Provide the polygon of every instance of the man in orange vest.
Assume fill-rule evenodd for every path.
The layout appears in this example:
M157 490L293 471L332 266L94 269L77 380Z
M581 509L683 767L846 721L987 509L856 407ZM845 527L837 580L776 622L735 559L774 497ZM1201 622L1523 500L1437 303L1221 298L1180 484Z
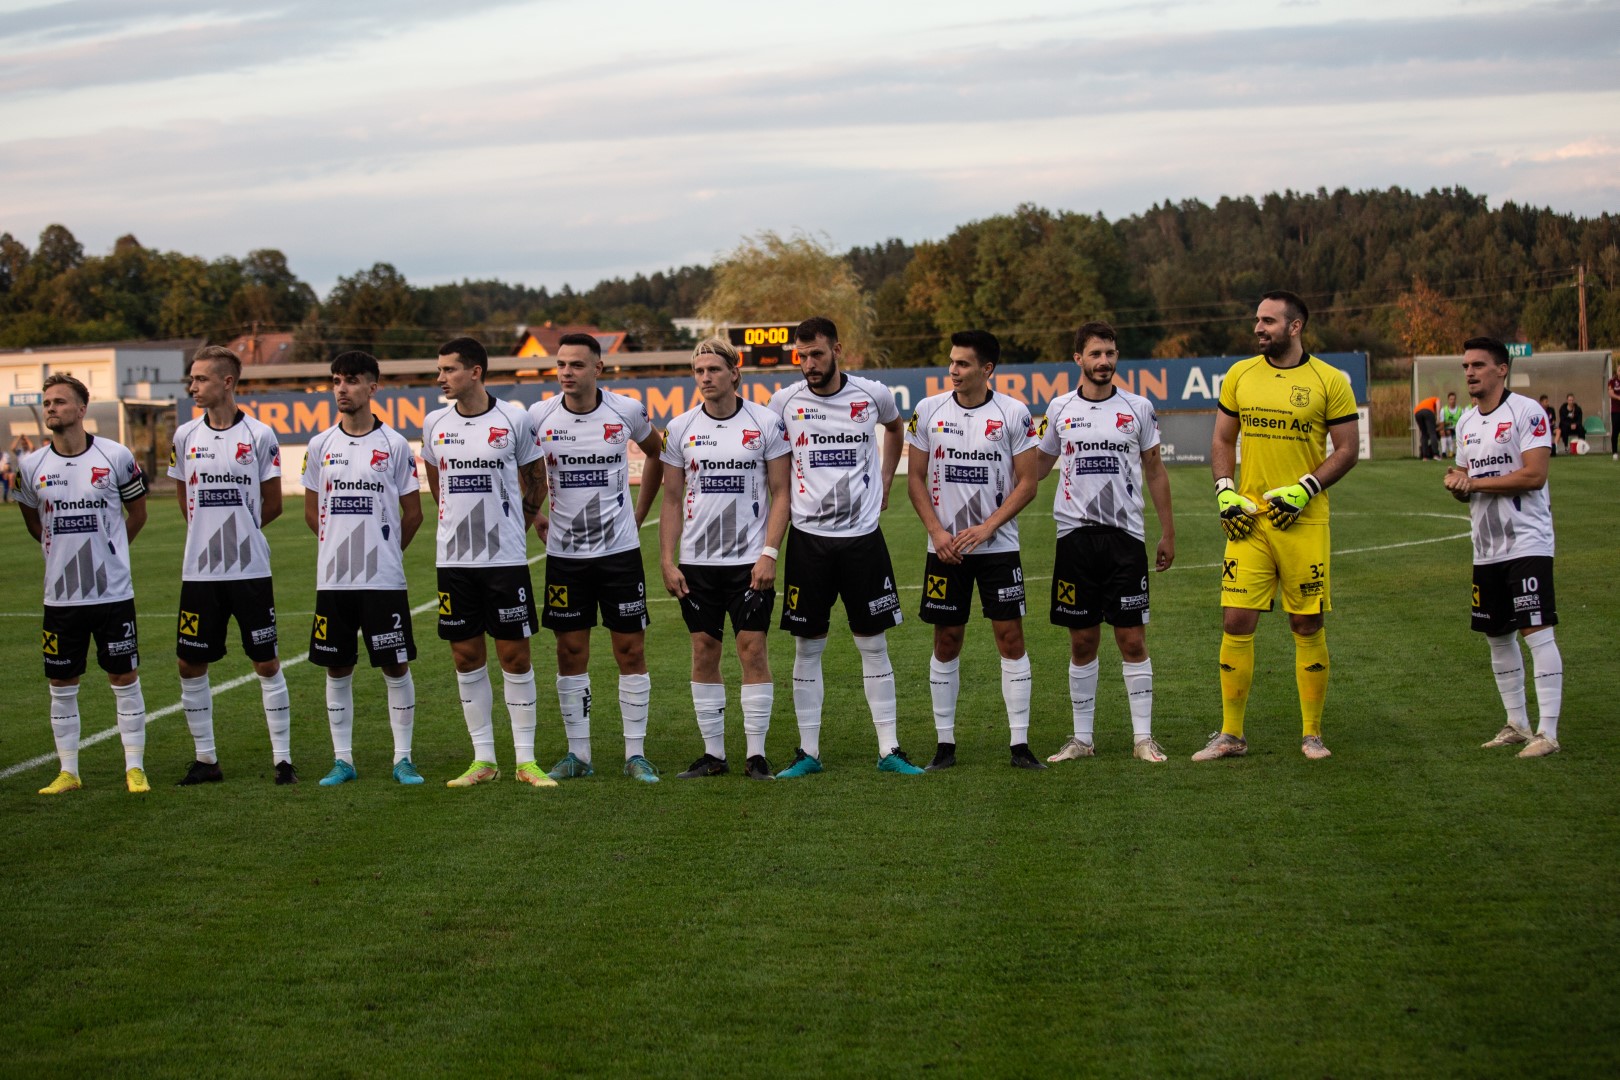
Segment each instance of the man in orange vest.
M1435 460L1438 455L1438 443L1436 419L1439 407L1438 395L1432 395L1417 403L1413 413L1419 433L1419 451L1421 460Z

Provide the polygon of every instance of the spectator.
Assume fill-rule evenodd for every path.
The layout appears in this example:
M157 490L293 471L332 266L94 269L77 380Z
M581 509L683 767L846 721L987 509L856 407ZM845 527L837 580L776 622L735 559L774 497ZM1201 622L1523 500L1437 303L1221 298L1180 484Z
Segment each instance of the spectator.
M8 450L0 449L0 492L4 492L0 501L9 502L16 463L12 453Z
M1558 421L1559 438L1563 442L1566 453L1570 451L1571 440L1583 439L1585 431L1583 411L1572 393L1566 395L1566 402L1559 408Z
M1414 416L1419 435L1419 455L1421 460L1435 460L1438 454L1437 415L1439 408L1438 396L1432 395L1418 402L1414 410Z
M1620 358L1616 358L1613 374L1607 383L1610 415L1609 422L1609 429L1611 436L1611 458L1620 462Z
M1544 394L1539 396L1538 402L1547 415L1549 430L1556 431L1558 420L1557 411L1550 403L1548 396ZM1557 456L1557 440L1553 439L1551 447L1551 456Z

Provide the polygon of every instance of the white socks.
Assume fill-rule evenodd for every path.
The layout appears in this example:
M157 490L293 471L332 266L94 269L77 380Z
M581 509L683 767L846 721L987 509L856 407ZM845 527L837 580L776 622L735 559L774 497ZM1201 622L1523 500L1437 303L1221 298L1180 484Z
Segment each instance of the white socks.
M944 744L955 744L954 728L955 714L959 693L960 656L948 662L931 655L929 677L932 707L937 742Z
M648 723L650 700L650 675L646 673L619 676L619 700L626 748L625 757L644 756L644 746Z
M585 763L591 762L590 728L591 714L591 693L590 678L588 674L566 676L557 675L556 686L559 708L569 752Z
M1010 734L1010 745L1027 744L1032 686L1031 663L1027 654L1015 660L1001 657L1001 688L1008 719Z
M1526 637L1532 661L1539 714L1539 734L1556 742L1562 694L1562 664L1552 628L1546 628Z
M1132 725L1134 740L1139 741L1152 737L1153 675L1151 658L1138 662L1123 662L1122 666Z
M492 689L487 669L483 667L471 672L457 672L458 687L466 724L473 746L475 761L496 763L492 716L493 704Z
M766 736L769 728L774 700L774 688L771 682L755 684L744 684L741 688L740 697L747 748L747 757L764 756Z
M79 687L75 684L68 686L50 686L50 721L61 770L77 776L79 772L80 717L77 700Z
M799 734L799 746L806 754L820 760L819 738L824 692L821 658L828 639L795 637L795 658L793 668L793 696Z
M691 682L691 692L697 725L704 744L705 753L722 760L726 758L724 734L725 724L726 692L725 685Z
M1083 743L1090 744L1094 741L1093 730L1099 667L1099 661L1095 658L1086 665L1076 665L1071 661L1069 668L1069 689L1072 711L1074 737Z
M258 676L261 687L261 696L272 749L273 763L290 762L290 714L289 695L283 672L279 669L270 677Z
M1523 663L1516 634L1488 636L1487 641L1490 647L1492 668L1499 693L1506 712L1507 723L1528 737L1530 733L1526 709Z
M124 752L126 770L144 767L144 748L146 740L146 711L140 682L138 678L128 686L112 686L117 714L117 723Z
M897 698L892 666L888 657L885 634L868 636L855 636L854 640L861 657L864 688L876 733L880 758L893 752L899 745L897 734Z
M415 705L414 681L411 673L408 669L403 675L397 678L384 675L394 747L394 763L410 757L412 751Z
M339 678L328 674L326 678L326 699L328 718L335 758L352 766L354 762L352 750L353 712L352 675Z
M535 760L534 744L537 724L535 680L532 668L519 675L503 671L503 693L512 729L516 764L521 765Z
M181 702L188 728L194 740L196 760L205 763L218 763L215 744L211 690L207 674L194 679L181 678Z

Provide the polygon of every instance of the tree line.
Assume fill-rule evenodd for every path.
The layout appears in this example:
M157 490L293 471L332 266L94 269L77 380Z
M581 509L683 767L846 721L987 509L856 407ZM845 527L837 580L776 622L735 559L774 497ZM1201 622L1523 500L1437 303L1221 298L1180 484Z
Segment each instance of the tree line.
M675 348L688 342L671 320L696 314L732 322L796 319L814 310L834 313L868 363L937 365L953 329L982 326L1002 337L1006 361L1049 361L1068 356L1071 328L1090 318L1107 318L1119 327L1125 356L1231 355L1252 352L1251 314L1255 297L1268 288L1291 287L1312 305L1311 345L1320 350L1357 349L1381 357L1452 351L1472 332L1532 342L1539 351L1575 347L1578 317L1577 266L1584 266L1589 337L1594 346L1620 344L1620 215L1586 218L1508 202L1497 208L1462 188L1415 193L1395 188L1382 191L1323 191L1163 203L1119 220L1030 205L960 226L944 238L912 244L898 239L840 252L812 235L749 237L716 263L605 280L581 292L485 280L416 287L387 262L341 277L324 301L290 270L285 254L269 249L213 260L150 249L126 235L105 255L88 255L66 226L50 225L32 250L8 233L0 234L0 348L147 338L199 337L224 342L250 329L294 332L296 360L323 360L346 348L364 348L383 358L424 356L450 335L475 333L500 348L523 325L583 323L628 332L631 349Z

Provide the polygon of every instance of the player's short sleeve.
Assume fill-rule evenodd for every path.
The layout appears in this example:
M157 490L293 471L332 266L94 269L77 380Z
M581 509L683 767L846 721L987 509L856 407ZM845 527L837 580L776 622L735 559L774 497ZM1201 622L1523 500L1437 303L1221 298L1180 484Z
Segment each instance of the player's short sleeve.
M656 430L643 403L626 395L618 395L620 399L620 410L627 418L630 440L637 443L645 441Z
M1013 402L1008 412L1007 426L1009 430L1008 441L1012 454L1016 456L1038 445L1039 438L1036 427L1027 406L1020 402Z
M133 502L148 495L148 488L144 474L131 451L120 444L114 444L114 450L109 456L118 481L118 488L121 500L126 503Z
M421 486L414 452L406 439L396 431L391 433L393 478L401 495L417 492Z
M255 433L256 455L259 466L259 478L261 482L280 477L281 471L280 446L275 434L266 424Z
M528 465L542 456L542 451L538 443L533 415L526 410L520 408L515 411L513 422L514 426L514 445L516 461L519 467Z
M926 453L929 449L929 443L927 427L928 419L924 411L928 409L929 400L925 399L916 406L905 428L905 441L908 446L917 449Z
M1040 433L1038 447L1044 453L1053 457L1061 457L1061 441L1059 437L1057 421L1060 415L1061 407L1056 411L1050 406L1058 404L1055 400L1049 407L1040 424L1038 429Z
M32 454L20 456L17 464L13 489L13 496L19 504L36 509L39 505L34 476L37 470L34 466L34 458Z
M895 397L891 389L884 384L874 381L869 381L876 410L877 421L881 424L888 424L898 419L900 415Z
M1532 402L1523 412L1517 426L1520 452L1535 448L1551 448L1553 444L1553 435L1550 424L1544 412L1537 403Z
M304 489L320 492L320 465L326 432L317 434L306 447L301 473L301 482Z
M1140 451L1145 452L1159 446L1161 438L1156 412L1151 402L1143 400L1133 408L1138 417Z
M184 475L179 463L185 450L182 444L182 431L186 430L182 428L177 430L172 438L167 471L166 476L175 479L181 479Z
M1220 410L1234 417L1239 416L1239 407L1237 399L1236 388L1238 377L1237 367L1245 362L1240 362L1227 370L1226 376L1222 380L1217 402ZM1333 415L1330 411L1327 415Z
M1327 399L1325 407L1326 424L1332 425L1357 419L1359 415L1349 380L1340 370L1329 367L1330 374L1326 385ZM1223 395L1226 388L1223 383Z
M684 469L685 463L681 448L685 430L690 422L691 412L675 418L670 424L659 459L663 463L676 468Z

